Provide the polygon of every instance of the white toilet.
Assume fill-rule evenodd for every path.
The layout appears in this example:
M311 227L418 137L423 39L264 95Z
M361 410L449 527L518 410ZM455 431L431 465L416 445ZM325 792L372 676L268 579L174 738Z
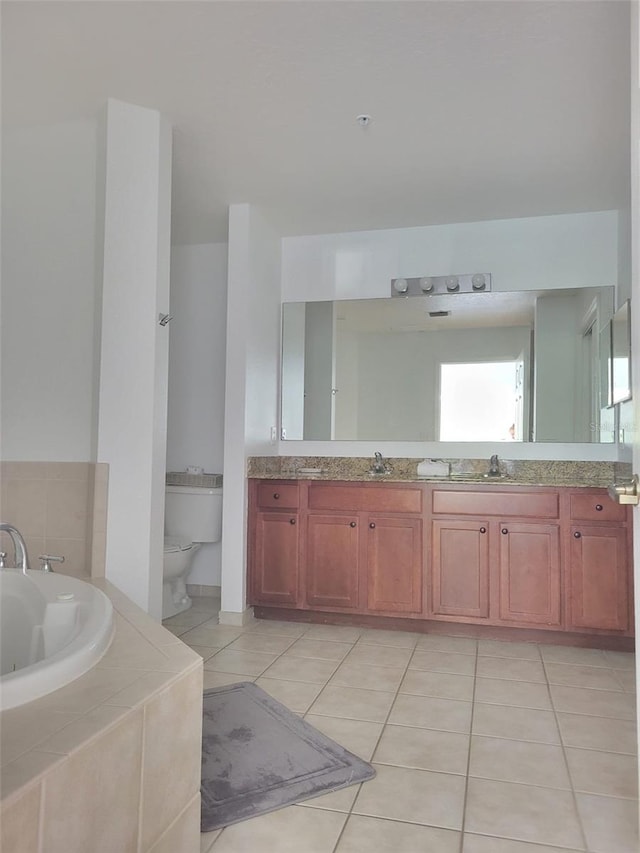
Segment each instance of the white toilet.
M165 528L163 574L163 603L162 618L166 619L190 608L192 603L186 591L186 578L191 568L193 559L201 544L220 541L222 526L222 488L212 488L188 486L171 486L167 485L165 489Z

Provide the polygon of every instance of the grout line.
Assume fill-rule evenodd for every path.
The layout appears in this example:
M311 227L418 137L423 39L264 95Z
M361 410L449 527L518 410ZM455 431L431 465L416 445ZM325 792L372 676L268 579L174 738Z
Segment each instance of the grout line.
M543 657L542 663L547 679L547 687L557 729L560 740L560 747L561 747L570 787L571 794L584 850L589 850L586 834L578 806L576 792L571 774L566 750L553 697L548 679L546 663Z
M471 716L469 728L469 735L467 761L463 802L462 818L460 830L460 853L463 853L465 828L467 809L467 801L468 795L471 751L473 732L473 727L475 704L475 699L477 680L478 658L479 643L476 643L476 653L474 675L473 690L471 700Z

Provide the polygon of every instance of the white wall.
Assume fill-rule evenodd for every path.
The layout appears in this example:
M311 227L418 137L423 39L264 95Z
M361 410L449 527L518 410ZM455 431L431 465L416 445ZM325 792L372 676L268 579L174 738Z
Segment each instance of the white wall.
M95 430L95 387L94 316L99 295L94 264L96 245L96 172L97 120L81 120L2 132L2 316L1 325L2 457L7 460L92 461L95 457L91 444Z
M218 473L223 471L224 455L223 451L227 300L227 243L172 246L170 295L169 364L167 445L167 471L183 471L190 465L202 466L206 472ZM221 570L221 543L203 544L196 555L187 583L220 586Z
M171 128L158 112L109 99L106 122L106 175L100 393L98 436L98 460L110 465L105 576L152 616L160 619L162 607L163 531L166 446L168 353L168 328L159 325L158 315L169 311L170 194L171 184Z
M373 231L285 238L282 242L282 298L285 302L389 297L391 278L483 272L492 274L492 289L502 291L617 285L618 279L618 211L598 212Z
M222 602L221 621L234 621L246 609L246 549L247 521L246 460L249 455L275 455L278 449L271 441L271 428L277 426L279 382L280 320L281 309L280 290L280 240L257 209L246 204L230 206L229 226L227 337L224 454L223 536L222 545Z

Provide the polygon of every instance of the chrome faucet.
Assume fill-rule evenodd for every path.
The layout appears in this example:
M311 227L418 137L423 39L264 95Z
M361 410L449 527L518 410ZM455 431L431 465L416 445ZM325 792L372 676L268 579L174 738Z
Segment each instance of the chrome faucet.
M488 476L500 476L500 472L498 460L498 456L499 455L495 454L490 457L490 466L488 472Z
M391 473L392 469L391 465L389 463L385 462L380 452L375 452L374 457L374 461L369 471L370 474L375 475L382 475Z
M29 568L26 544L20 532L15 527L8 523L0 522L0 532L4 532L8 533L12 540L15 551L15 564L16 568L20 568L25 575Z

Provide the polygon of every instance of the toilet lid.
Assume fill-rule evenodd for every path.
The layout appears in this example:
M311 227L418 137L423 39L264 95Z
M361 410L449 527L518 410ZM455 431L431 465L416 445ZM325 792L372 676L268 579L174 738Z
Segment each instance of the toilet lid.
M172 553L189 550L192 546L192 542L188 540L175 537L168 537L164 539L164 553Z

